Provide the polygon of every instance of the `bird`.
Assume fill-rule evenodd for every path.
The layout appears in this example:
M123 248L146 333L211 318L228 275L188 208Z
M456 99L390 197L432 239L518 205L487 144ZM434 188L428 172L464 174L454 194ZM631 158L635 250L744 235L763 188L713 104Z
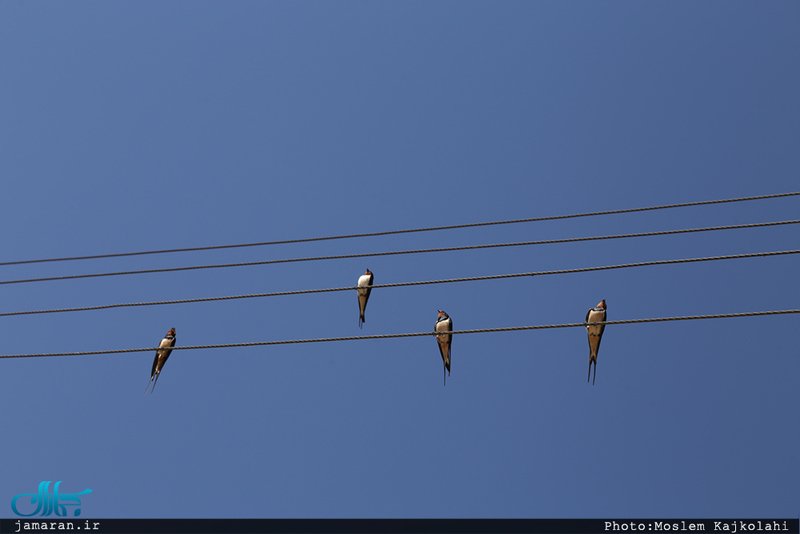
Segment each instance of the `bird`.
M145 392L146 395L151 382L153 383L152 393L156 385L158 377L164 365L172 351L171 347L174 347L176 342L176 332L175 328L171 328L160 343L154 359L151 373L151 377Z
M359 327L362 328L362 326L365 321L365 311L372 287L370 287L373 283L373 274L368 268L365 273L359 277L357 284L358 288L357 290L360 314L359 317Z
M592 369L592 364L594 361L594 376L596 379L596 369L598 352L605 325L594 325L586 324L590 353L589 374L591 377ZM603 322L607 321L607 306L604 298L597 306L588 310L585 321L586 323ZM594 385L594 378L591 383Z
M451 360L451 350L452 334L438 334L436 336L440 352L443 361L444 369L448 372L444 377L444 383L446 386L446 376L450 374ZM445 332L453 330L453 322L446 312L439 310L438 313L438 318L435 324L434 331L437 332Z

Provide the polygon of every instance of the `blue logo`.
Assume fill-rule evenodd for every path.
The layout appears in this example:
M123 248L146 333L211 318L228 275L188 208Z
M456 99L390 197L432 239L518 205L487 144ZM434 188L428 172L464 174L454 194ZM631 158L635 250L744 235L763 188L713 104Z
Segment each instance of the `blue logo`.
M49 487L52 481L43 481L39 484L38 493L26 494L20 494L14 497L11 502L12 511L19 516L28 517L41 513L42 516L50 516L54 511L56 516L67 516L66 506L76 506L73 512L73 516L79 516L81 512L81 501L79 496L93 492L90 488L78 493L59 493L59 487L61 481L56 482L53 489L53 493L49 493ZM36 509L32 512L27 514L19 512L17 508L17 500L24 497L31 497L31 505L36 504Z

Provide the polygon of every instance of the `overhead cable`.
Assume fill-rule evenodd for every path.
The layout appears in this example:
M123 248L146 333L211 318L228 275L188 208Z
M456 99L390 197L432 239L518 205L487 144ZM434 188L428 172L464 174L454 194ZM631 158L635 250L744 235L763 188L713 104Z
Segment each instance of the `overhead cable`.
M476 329L442 332L425 332L338 337L253 342L209 345L181 346L171 347L171 350L190 350L232 348L278 345L331 342L340 341L355 341L377 339L404 338L448 334L465 334L488 333L563 328L585 327L587 322L569 323L493 328ZM606 321L587 324L621 325L673 321L732 318L779 315L800 313L800 309L779 310L733 313L667 317ZM95 355L158 351L158 347L152 348L120 349L94 351L51 353L0 355L0 358L10 358Z
M466 282L512 278L577 273L650 266L702 262L735 259L788 255L800 253L800 249L790 250L691 258L666 260L659 260L611 265L555 270L456 278L371 285L370 288L389 288L461 282ZM356 290L359 286L346 286L344 287L312 289L213 297L205 297L189 299L126 303L119 303L82 307L4 312L0 313L0 317L54 313L101 310L117 308L221 301L252 298L258 298Z
M84 274L0 281L0 285L92 278L100 277L185 271L207 269L240 267L299 262L373 257L440 252L446 252L495 248L540 245L644 237L738 229L768 227L800 223L800 220L781 221L685 229L625 234L519 242L422 249L324 256L293 258L224 264L218 264L139 270Z
M0 266L66 261L97 259L146 255L226 249L312 242L413 233L488 226L557 220L649 211L687 207L788 197L800 195L800 191L784 193L673 204L645 207L623 209L518 219L442 226L351 234L247 243L153 250L118 253L25 260L0 262Z

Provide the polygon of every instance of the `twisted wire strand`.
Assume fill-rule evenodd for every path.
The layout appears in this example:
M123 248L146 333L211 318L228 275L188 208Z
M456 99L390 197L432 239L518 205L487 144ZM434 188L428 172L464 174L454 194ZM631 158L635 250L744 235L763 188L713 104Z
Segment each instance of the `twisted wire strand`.
M465 334L488 333L548 329L582 327L592 324L616 325L676 321L769 316L800 313L800 309L779 310L699 315L621 320L588 323L584 322L492 328L476 329L441 332L425 332L320 338L268 341L207 345L183 346L174 346L171 350L193 350L231 348L328 342L417 337L447 334ZM1 358L98 355L158 351L158 347L151 348L118 349L95 351L6 355L0 355Z
M748 258L780 256L800 253L800 249L790 250L679 259L646 261L642 262L590 267L481 276L380 284L373 284L370 288L391 288L424 285L491 280L511 278L540 276L609 270L660 265L678 264ZM213 297L128 303L119 303L81 307L5 312L0 313L0 317L11 316L100 310L116 308L209 302L242 299L347 291L358 289L358 286L346 286L344 287L298 290Z
M167 249L105 254L0 262L0 266L16 265L37 263L82 260L159 254L239 248L345 239L391 235L408 233L425 232L498 225L524 223L629 213L697 206L778 198L800 195L800 191L774 194L682 203L645 207L623 209L520 219L508 220L441 226L386 231L282 240L235 244Z
M578 242L682 234L726 230L767 227L795 224L800 223L800 219L768 222L661 231L558 239L508 243L500 243L451 247L366 253L281 259L249 262L192 266L85 274L0 281L0 285L103 277L185 271L207 269L226 268L324 260L348 259L413 254L470 250Z
M731 202L741 202L795 196L800 195L800 191L714 200L703 200L695 202L685 202L678 204L666 204L659 206L652 206L603 211L596 211L563 215L553 215L545 217L533 217L526 219L515 219L475 223L455 224L444 226L431 226L424 228L414 228L399 230L389 230L382 232L371 232L296 239L286 239L278 241L262 241L254 243L243 243L224 245L214 245L202 247L192 247L155 250L147 250L135 252L121 252L113 254L98 254L86 256L70 256L58 258L44 258L40 259L0 262L0 266L9 265L19 265L60 261L91 260L103 258L118 258L128 256L142 256L150 254L167 254L175 252L194 252L206 250L214 250L250 247L259 247L271 245L284 245L292 243L309 243L315 241L329 241L337 239L350 239L358 237L370 237L421 232L431 232L443 230L453 230L459 228L475 228L481 226L494 226L504 224L516 224L530 222L553 221L564 219L575 219L581 217L596 217L602 215L614 215L622 213L631 213L716 204L723 204Z

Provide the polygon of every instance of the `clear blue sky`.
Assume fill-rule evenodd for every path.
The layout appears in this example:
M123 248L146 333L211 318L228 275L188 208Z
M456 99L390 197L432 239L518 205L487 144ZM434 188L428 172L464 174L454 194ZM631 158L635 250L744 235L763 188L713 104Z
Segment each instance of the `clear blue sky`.
M796 2L50 2L0 2L0 161L2 165L0 261L234 243L523 218L800 190L800 4ZM599 355L596 386L587 385L588 345L583 328L455 336L451 377L443 388L441 359L433 337L173 352L152 396L143 396L154 353L0 360L0 517L14 517L9 501L46 480L63 480L63 491L94 490L83 499L83 517L156 518L185 517L615 517L797 516L800 511L797 315L607 327ZM441 308L459 329L578 322L603 298L613 319L798 308L800 258L790 256L519 279L374 290L360 331L355 292L0 318L0 354L152 347L174 326L179 345L430 331ZM797 226L653 238L265 266L0 286L0 312L355 285L366 267L375 272L375 284L799 248ZM797 219L799 198L699 208L323 243L0 268L0 280L96 272L570 237Z

